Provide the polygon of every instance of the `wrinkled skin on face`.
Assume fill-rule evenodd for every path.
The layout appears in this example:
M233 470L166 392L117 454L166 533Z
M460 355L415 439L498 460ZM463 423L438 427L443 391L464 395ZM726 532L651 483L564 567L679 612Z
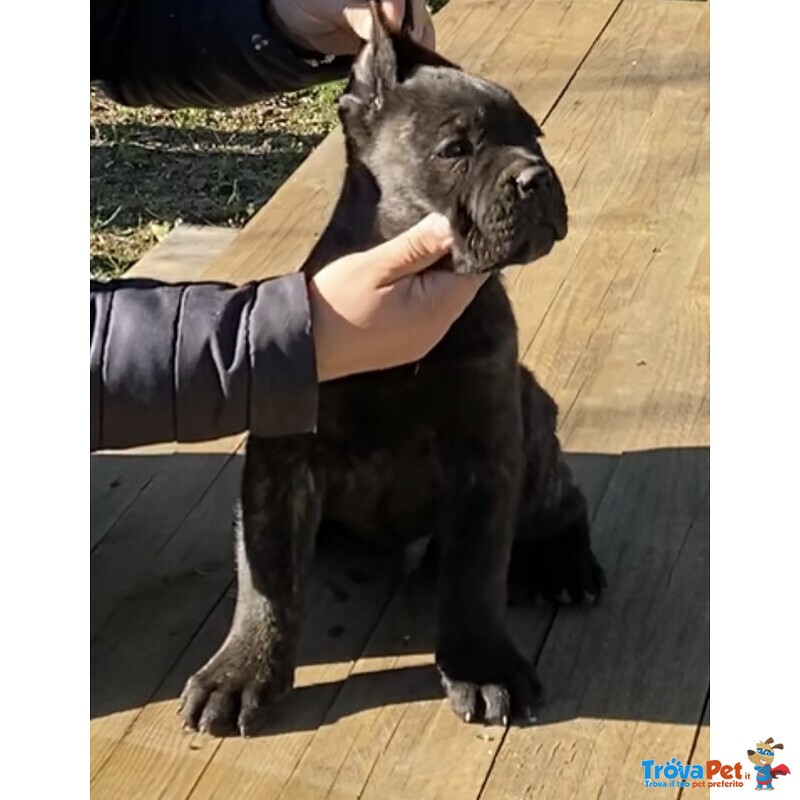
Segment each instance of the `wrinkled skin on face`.
M410 42L385 35L382 41L367 45L358 60L348 90L340 100L340 112L352 159L357 158L375 183L378 193L376 229L377 238L392 238L433 211L446 214L456 233L452 268L458 272L483 272L534 260L550 252L555 242L567 233L567 209L562 185L539 145L540 129L531 116L522 108L510 92L486 80L471 76Z

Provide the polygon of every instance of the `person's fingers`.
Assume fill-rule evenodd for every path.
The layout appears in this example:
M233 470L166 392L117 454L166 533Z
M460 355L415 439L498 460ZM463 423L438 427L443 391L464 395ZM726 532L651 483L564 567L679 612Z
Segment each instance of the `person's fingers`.
M373 21L369 3L347 3L343 10L344 19L353 31L362 39L366 41L370 39ZM433 50L435 43L435 36L431 17L424 0L407 0L413 3L414 25L412 37L423 43L427 47ZM399 31L402 27L405 11L406 0L383 0L381 6L385 18L390 28Z
M391 29L399 31L402 25L405 10L406 0L382 0L381 7L385 18L388 24Z
M426 4L425 0L409 0L413 6L413 15L414 25L412 33L412 37L431 50L435 50L435 32L431 15Z
M348 3L343 10L343 15L346 22L362 41L367 41L371 38L372 22L372 17L370 9L361 5L355 6Z
M440 214L431 214L400 235L360 255L363 260L375 273L379 286L388 286L404 277L418 273L427 268L446 255L452 245L453 235L448 219Z
M369 2L348 2L342 12L345 20L350 27L361 39L367 41L371 38L373 20ZM404 0L383 0L381 7L385 18L390 28L400 31L402 23L405 6Z

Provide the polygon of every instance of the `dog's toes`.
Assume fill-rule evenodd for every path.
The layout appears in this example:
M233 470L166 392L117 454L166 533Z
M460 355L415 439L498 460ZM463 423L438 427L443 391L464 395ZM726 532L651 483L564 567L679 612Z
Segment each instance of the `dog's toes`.
M499 684L487 684L481 687L481 693L484 703L484 721L489 724L509 725L508 724L511 713L511 699L508 690L503 686Z
M199 725L200 732L210 734L214 736L225 736L235 732L240 700L238 692L230 692L219 689L211 693L200 718Z
M293 670L289 661L268 658L261 654L236 647L219 651L205 666L189 679L181 696L180 712L186 728L217 736L226 736L238 731L243 736L251 735L263 710L272 699L291 689L293 682Z
M210 689L204 686L198 676L192 676L188 681L180 697L179 711L186 729L197 732L200 719L210 693Z
M599 597L608 586L607 578L603 569L592 553L591 560L591 565L592 579L591 584L594 588L596 596Z
M537 716L543 701L543 691L534 669L509 640L493 637L488 641L458 648L454 653L440 653L437 658L443 686L454 712L467 722L480 721L493 725L508 725L511 720L526 723ZM459 679L452 679L449 675L455 675Z
M575 600L571 592L567 588L562 588L558 595L556 597L556 602L560 605L571 605Z
M267 705L290 688L282 685L281 689L272 694L266 685L258 683L252 683L247 685L242 693L240 709L238 719L238 730L242 737L252 736L262 722Z
M478 705L477 701L479 688L476 684L464 681L451 680L442 674L442 683L452 709L456 715L468 723L478 721Z
M528 723L537 721L540 710L544 703L544 692L543 687L534 670L527 662L523 662L515 672L511 682L511 694L513 698L512 713L514 717L523 723Z

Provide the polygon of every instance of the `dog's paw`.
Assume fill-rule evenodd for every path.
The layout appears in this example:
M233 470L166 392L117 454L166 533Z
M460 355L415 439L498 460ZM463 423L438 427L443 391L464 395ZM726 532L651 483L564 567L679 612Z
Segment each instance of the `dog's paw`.
M179 712L187 729L224 737L237 732L244 737L253 733L260 713L268 703L291 689L293 682L293 669L281 659L254 652L245 645L232 641L227 644L201 669L189 679L181 695Z
M607 586L605 575L592 550L587 527L576 524L554 536L538 541L515 540L509 572L509 596L512 603L530 602L537 597L562 604L570 604L584 601L593 602L601 595Z
M453 646L443 646L437 654L437 666L442 679L442 684L454 713L465 721L507 725L511 719L526 723L535 722L543 701L543 691L534 669L507 639L474 638L461 641Z

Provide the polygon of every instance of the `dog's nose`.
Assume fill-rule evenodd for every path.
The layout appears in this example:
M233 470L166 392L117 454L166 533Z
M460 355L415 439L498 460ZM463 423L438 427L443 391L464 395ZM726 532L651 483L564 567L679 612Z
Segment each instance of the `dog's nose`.
M541 164L533 164L524 168L516 178L516 182L519 193L524 198L529 196L538 191L545 191L549 189L551 185L550 172L548 168Z

